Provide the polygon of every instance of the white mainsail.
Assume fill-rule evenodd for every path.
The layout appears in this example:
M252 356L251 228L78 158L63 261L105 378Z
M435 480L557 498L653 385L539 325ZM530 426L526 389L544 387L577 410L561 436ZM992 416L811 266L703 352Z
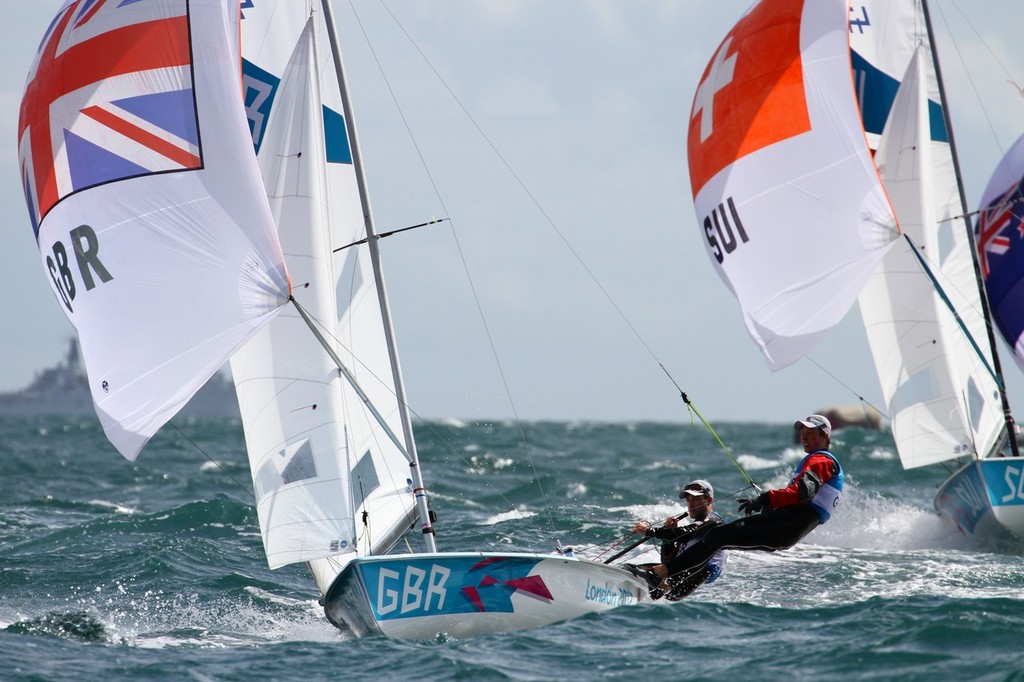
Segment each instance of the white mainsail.
M920 3L910 2L858 2L863 22L851 26L855 73L869 134L881 132L876 158L883 181L892 198L900 224L914 246L903 241L889 253L860 296L859 303L902 465L909 469L974 453L985 455L999 442L1004 425L998 384L992 372L993 365L972 253L947 133L938 102L938 86ZM871 129L884 119L884 131ZM949 309L955 309L963 328Z
M127 458L134 459L151 435L170 419L248 337L274 316L290 295L288 277L249 140L239 91L238 0L162 0L142 3L67 2L45 36L29 76L19 121L19 156L25 189L43 264L58 299L77 331L96 409L110 442Z
M324 110L314 19L310 19L293 38L297 43L279 82L272 87L273 105L259 140L260 166L294 285L294 295L386 424L386 429L323 349L296 310L288 309L232 359L266 553L271 568L298 561L309 561L321 591L325 591L347 557L385 552L411 526L415 502L408 458L389 435L403 432L377 291L366 245L349 246L365 236L363 213L351 164L329 163L324 116L330 125L340 120Z
M757 2L727 35L703 75L693 103L688 136L688 161L697 217L712 263L740 303L747 329L773 370L785 367L801 357L843 318L869 275L899 232L865 143L849 73L848 8L844 0L777 0Z

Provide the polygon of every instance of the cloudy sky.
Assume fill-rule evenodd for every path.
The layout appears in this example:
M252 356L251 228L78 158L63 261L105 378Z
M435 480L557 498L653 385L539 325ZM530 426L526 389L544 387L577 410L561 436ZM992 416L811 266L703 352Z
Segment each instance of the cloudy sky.
M726 32L750 3L745 0L358 0L335 3L377 225L380 232L445 215L453 220L382 241L382 251L410 403L424 417L683 421L689 418L669 373L710 420L787 422L823 406L856 402L858 395L882 406L856 308L809 358L777 373L770 372L743 328L738 307L711 267L694 216L685 159L685 127L698 78ZM39 39L62 0L6 0L0 79L0 199L4 217L0 238L3 325L0 329L0 392L26 385L35 372L61 359L72 331L44 278L17 177L16 132L21 91ZM1024 10L1019 0L932 0L970 203L976 203L994 165L1024 129L1024 97L1011 81L1024 85L1024 55L1018 45ZM1004 353L1012 400L1024 401L1024 378Z

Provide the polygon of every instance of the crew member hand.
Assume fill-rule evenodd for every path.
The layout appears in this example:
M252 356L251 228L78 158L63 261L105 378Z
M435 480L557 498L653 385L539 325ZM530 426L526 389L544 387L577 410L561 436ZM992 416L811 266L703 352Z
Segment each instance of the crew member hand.
M763 493L753 498L738 498L739 510L744 512L747 516L760 511L768 507L768 497L767 493Z
M636 534L646 535L651 527L650 523L646 521L636 521L633 527L632 532Z

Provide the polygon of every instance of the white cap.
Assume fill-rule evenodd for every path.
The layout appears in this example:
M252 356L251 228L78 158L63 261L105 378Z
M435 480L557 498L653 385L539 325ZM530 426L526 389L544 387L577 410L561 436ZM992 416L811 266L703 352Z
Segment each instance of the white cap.
M685 495L696 496L706 496L710 499L714 499L714 493L712 485L706 480L702 479L696 479L685 485L679 494L680 499L683 499Z
M831 434L832 427L830 422L825 416L817 414L813 414L802 420L799 420L794 423L794 428L798 428L802 426L809 428L816 428L821 430L827 435Z

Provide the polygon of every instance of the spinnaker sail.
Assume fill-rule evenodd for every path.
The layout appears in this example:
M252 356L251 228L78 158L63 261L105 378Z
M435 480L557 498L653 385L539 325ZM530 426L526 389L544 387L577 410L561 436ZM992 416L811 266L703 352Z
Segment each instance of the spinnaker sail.
M47 31L30 72L20 111L18 138L21 175L43 267L60 304L77 331L95 408L108 438L125 457L133 460L150 437L170 419L243 342L278 312L291 294L287 272L248 135L239 90L238 7L229 0L163 0L141 3L97 3L80 0L67 2Z
M1014 351L1014 357L1019 367L1024 371L1024 259L1020 256L1024 245L1024 137L1022 135L1006 153L994 171L982 196L975 228L975 240L993 318L1004 340Z
M704 72L693 102L688 135L688 156L691 184L699 226L713 266L739 301L747 329L773 370L796 362L845 316L869 275L900 233L866 144L850 76L847 2L840 0L777 0L756 3L728 34Z

